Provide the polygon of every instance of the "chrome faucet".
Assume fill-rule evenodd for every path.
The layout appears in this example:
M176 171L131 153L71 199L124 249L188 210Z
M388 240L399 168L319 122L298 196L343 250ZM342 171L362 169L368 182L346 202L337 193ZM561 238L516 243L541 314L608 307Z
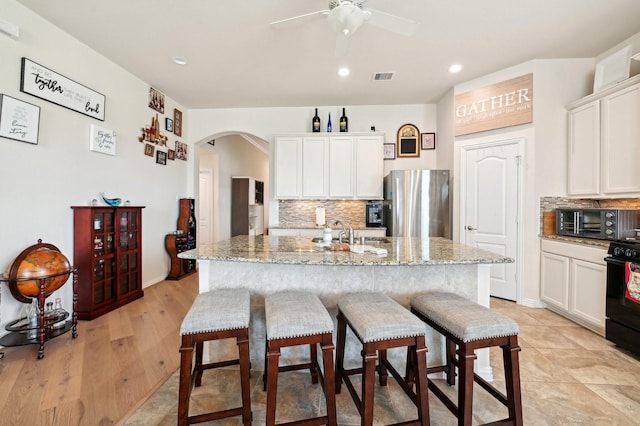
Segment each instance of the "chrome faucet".
M339 224L342 228L342 232L341 230L339 234L339 240L341 244L342 242L342 238L343 234L346 238L348 236L349 240L349 244L352 245L354 244L354 234L353 229L351 225L345 225L342 221L338 220L334 221L334 226ZM347 232L346 227L350 228L349 229L349 232Z

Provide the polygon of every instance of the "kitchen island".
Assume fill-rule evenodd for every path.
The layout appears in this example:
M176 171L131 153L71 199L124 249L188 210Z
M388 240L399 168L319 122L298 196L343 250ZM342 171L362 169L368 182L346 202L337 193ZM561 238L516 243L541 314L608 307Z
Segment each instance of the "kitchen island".
M383 249L385 255L372 252L358 253L351 251L331 251L307 237L259 237L237 236L230 239L178 254L181 258L198 260L199 292L222 288L249 288L252 294L250 335L251 361L254 368L262 369L264 361L264 296L274 292L284 290L306 290L317 294L335 319L338 299L346 293L362 291L381 291L406 307L414 294L426 291L445 291L455 293L489 307L489 294L490 270L492 265L513 262L512 259L441 238L393 238L371 239L365 242L366 248ZM441 362L443 355L443 338L428 329L427 338L429 363ZM478 353L477 372L490 381L492 377L487 349ZM353 341L347 344L346 358L355 362L361 362L359 345ZM235 353L234 342L215 342L209 344L210 350ZM392 360L404 363L405 352L394 349L389 355ZM283 352L283 358L297 358L298 352L307 348L288 348L288 352Z

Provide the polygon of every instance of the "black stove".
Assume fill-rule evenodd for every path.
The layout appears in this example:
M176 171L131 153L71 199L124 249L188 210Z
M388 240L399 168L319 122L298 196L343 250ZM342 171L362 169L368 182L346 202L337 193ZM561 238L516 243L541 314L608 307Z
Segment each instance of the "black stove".
M627 240L625 241L615 241L610 244L607 256L605 260L607 264L606 329L606 338L619 346L640 355L640 240Z

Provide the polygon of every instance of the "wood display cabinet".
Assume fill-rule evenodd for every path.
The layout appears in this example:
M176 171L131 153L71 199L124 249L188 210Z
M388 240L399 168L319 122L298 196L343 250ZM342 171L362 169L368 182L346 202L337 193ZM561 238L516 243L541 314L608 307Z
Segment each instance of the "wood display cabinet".
M192 259L180 259L177 255L182 252L196 248L196 230L195 207L195 200L192 198L183 198L179 200L179 208L177 224L177 230L165 236L165 248L170 258L170 269L166 279L169 280L178 280L196 272L196 260Z
M91 320L143 296L142 283L142 251L141 247L142 229L142 207L114 207L104 206L96 207L74 206L74 264L78 270L78 320Z

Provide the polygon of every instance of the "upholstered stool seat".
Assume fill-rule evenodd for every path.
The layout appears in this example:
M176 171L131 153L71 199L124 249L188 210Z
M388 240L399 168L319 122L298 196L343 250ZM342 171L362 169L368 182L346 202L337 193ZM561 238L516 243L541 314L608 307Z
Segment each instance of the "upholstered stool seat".
M413 297L411 301L411 312L446 337L446 364L441 366L432 366L427 369L428 374L435 372L445 372L448 384L455 385L455 366L459 369L458 400L457 405L452 401L430 380L429 389L457 416L459 425L472 425L473 385L474 381L507 407L509 416L499 424L522 425L522 412L518 354L520 350L517 341L519 329L517 322L506 316L453 293L437 292L428 292ZM506 396L485 380L474 373L475 349L501 346L503 354L507 395Z
M311 293L302 291L284 291L268 295L265 299L266 337L265 372L263 377L264 389L267 393L266 426L275 426L277 386L279 372L307 369L311 372L312 383L316 383L320 380L326 398L326 415L313 418L289 422L288 425L302 424L313 425L327 424L336 425L336 411L333 351L333 322L329 314L317 296ZM283 366L278 365L282 347L309 345L310 362ZM317 357L317 347L320 343L323 358L324 374L320 368Z
M178 425L187 425L241 415L244 426L251 426L251 409L249 384L250 372L248 330L250 318L250 295L247 289L224 289L202 293L197 296L182 323L180 332L182 336L178 412ZM189 404L192 387L201 385L203 370L239 364L242 399L242 407L191 416L189 414ZM203 364L203 342L228 338L235 338L238 346L238 359ZM194 365L192 356L195 349L196 355Z
M421 425L429 425L429 416L427 386L426 363L425 325L405 308L384 294L383 293L352 293L341 298L338 303L338 341L336 361L336 392L339 393L343 382L348 389L361 417L361 425L373 425L375 372L378 372L380 385L385 387L389 372L416 405L419 419L401 424ZM416 392L412 388L387 359L386 350L394 347L408 347L408 358L417 369ZM362 344L362 367L351 369L344 369L344 359L347 325ZM359 396L350 378L354 374L362 374L361 396Z

